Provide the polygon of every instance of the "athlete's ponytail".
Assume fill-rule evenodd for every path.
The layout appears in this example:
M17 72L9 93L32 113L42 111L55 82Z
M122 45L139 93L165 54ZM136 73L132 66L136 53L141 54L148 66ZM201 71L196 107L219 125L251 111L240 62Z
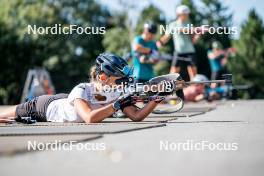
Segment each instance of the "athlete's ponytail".
M91 67L90 70L90 82L94 82L98 79L96 79L97 75L96 66L95 65Z

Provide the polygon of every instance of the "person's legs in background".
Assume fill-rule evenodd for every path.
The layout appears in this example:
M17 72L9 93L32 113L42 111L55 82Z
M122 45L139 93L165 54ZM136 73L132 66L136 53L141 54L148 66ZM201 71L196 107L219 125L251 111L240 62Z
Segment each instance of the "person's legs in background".
M211 74L211 80L216 80L216 79L218 76L218 72L214 71L212 71Z
M191 54L187 54L185 57L191 60L187 63L187 70L189 77L190 81L191 80L196 76L197 72L197 62L195 53L189 53Z
M177 60L178 55L175 53L173 57L173 59L171 64L170 73L180 73L181 70L179 60Z
M187 69L190 80L192 80L195 76L197 73L197 67L193 65L194 66L187 66Z
M176 66L171 66L170 71L170 73L180 73L180 67Z

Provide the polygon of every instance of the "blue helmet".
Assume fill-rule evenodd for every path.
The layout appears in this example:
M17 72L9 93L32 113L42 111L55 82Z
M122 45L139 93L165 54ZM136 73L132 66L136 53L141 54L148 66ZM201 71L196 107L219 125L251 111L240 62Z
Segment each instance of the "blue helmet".
M133 70L133 69L129 67L127 62L124 59L119 56L115 55L111 53L106 52L101 54L96 58L96 63L97 71L99 72L103 72L107 75L110 76L123 77L127 77L132 74Z

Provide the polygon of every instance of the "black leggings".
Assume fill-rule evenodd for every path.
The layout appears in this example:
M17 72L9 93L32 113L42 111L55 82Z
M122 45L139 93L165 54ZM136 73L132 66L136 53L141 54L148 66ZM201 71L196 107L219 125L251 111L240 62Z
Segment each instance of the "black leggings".
M35 98L29 101L18 105L16 109L16 119L18 119L22 117L30 117L34 120L38 121L39 122L45 122L47 121L46 116L46 112L49 104L53 101L59 99L67 98L68 96L68 94L57 94L55 95L43 95Z
M195 53L185 53L181 54L174 54L172 62L172 66L177 67L193 66L196 66L197 65L197 61Z

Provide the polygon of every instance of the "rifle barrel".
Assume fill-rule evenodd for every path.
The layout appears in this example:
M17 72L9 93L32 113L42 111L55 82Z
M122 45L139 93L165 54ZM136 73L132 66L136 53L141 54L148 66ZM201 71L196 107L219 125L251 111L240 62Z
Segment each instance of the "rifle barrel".
M193 81L185 82L186 85L195 84L203 84L218 83L225 83L228 81L226 80L211 80L207 81Z

